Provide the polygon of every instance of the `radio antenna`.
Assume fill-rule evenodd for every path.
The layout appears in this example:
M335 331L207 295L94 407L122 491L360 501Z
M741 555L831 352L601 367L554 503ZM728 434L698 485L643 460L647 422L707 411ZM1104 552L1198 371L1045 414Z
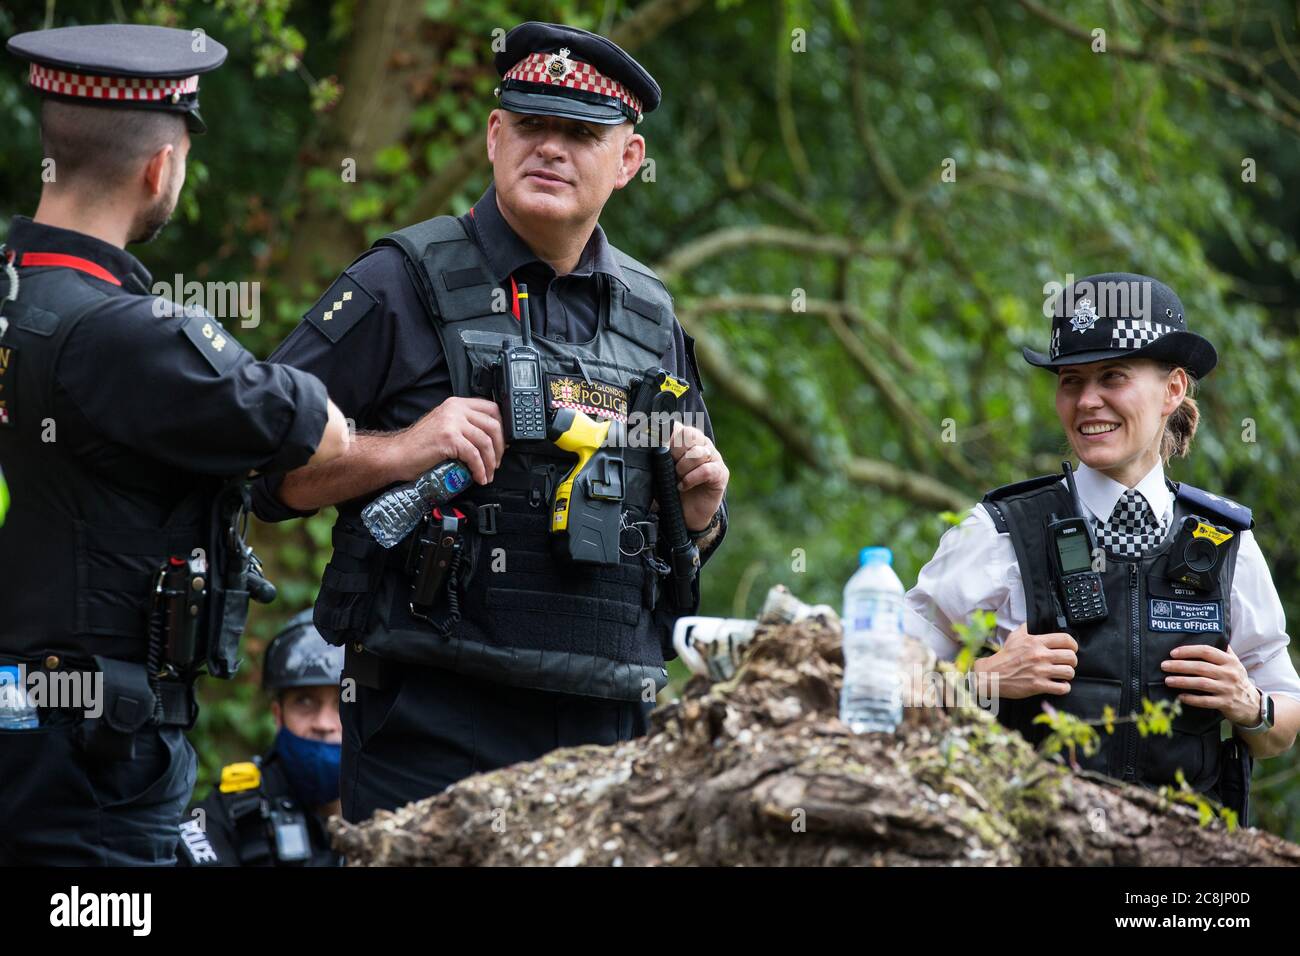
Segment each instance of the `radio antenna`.
M520 283L517 288L517 297L520 313L519 317L521 328L522 341L525 346L531 346L531 327L528 290L527 285Z

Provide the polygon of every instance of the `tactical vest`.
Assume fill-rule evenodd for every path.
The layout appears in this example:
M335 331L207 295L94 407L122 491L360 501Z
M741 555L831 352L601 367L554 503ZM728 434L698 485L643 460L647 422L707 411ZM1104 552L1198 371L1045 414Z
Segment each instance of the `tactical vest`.
M612 699L639 700L650 682L659 690L666 682L665 653L669 653L671 617L660 605L658 575L652 566L658 518L651 511L653 484L647 449L625 449L624 516L648 547L639 554L624 554L619 565L599 567L570 563L555 553L550 527L551 493L575 460L546 441L508 448L490 486L474 486L449 503L471 517L462 560L436 611L445 618L437 628L411 615L408 579L384 569L401 564L405 544L386 555L365 529L356 510L341 511L333 533L334 555L324 574L315 614L316 627L333 643L355 642L383 658L442 667L509 685ZM519 323L504 303L486 260L455 217L438 217L389 235L378 242L402 249L440 339L455 396L491 398L490 371L504 343L520 344ZM609 281L594 338L585 344L559 342L534 334L531 342L541 355L548 408L579 407L592 416L624 418L635 379L648 368L658 366L671 344L674 319L670 295L651 271L616 250L628 287Z
M1230 631L1231 589L1241 532L1252 526L1249 510L1185 484L1168 483L1176 499L1169 532L1159 546L1138 559L1107 554L1102 575L1108 617L1098 624L1070 629L1079 644L1078 663L1069 693L999 701L998 719L1037 745L1049 732L1045 725L1032 723L1045 703L1087 720L1098 720L1108 705L1121 718L1142 711L1142 699L1174 702L1179 692L1166 686L1161 665L1175 646L1207 644L1226 650ZM1217 796L1225 762L1221 752L1219 711L1185 705L1172 722L1173 736L1140 736L1133 723L1117 723L1113 735L1098 727L1100 747L1093 756L1076 755L1081 767L1149 787L1172 784L1180 768L1191 788ZM1059 632L1047 527L1053 515L1063 518L1074 513L1069 495L1058 476L1047 476L993 490L982 501L1000 533L1010 534L1024 585L1029 633ZM1194 513L1235 531L1211 588L1201 591L1168 580L1171 551L1183 519Z
M339 857L332 849L320 820L295 797L287 776L273 751L265 757L253 758L258 772L249 779L249 785L226 791L217 786L200 806L225 819L206 821L206 827L193 828L184 817L181 824L182 842L190 847L186 856L186 846L178 847L178 856L185 865L202 865L206 863L229 866L333 866L339 864ZM213 848L202 834L203 829L223 832L223 839ZM223 780L230 771L242 769L239 764L223 768ZM227 855L233 850L234 860L217 856L218 849ZM230 839L230 847L223 846L225 836ZM244 776L252 774L251 765Z
M200 642L207 640L210 671L218 676L232 676L247 600L221 588L226 549L214 517L223 482L194 474L183 488L176 488L174 473L164 476L142 458L129 472L116 463L110 480L96 472L93 464L73 455L67 442L49 428L68 429L68 423L51 421L56 382L55 367L63 345L83 321L91 321L108 294L89 287L72 270L56 268L23 275L19 297L2 308L9 325L0 345L11 418L0 426L0 453L13 502L0 536L0 654L9 659L40 659L51 654L89 668L96 657L141 665L147 658L151 602L159 570L171 556L189 557L197 547L205 550L213 580L200 630Z

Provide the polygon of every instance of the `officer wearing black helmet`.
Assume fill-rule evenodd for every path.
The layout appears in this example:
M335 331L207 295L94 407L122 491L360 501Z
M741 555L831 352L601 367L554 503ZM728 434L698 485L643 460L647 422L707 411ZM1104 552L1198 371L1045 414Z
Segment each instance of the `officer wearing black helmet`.
M0 251L0 456L13 506L0 532L0 664L14 685L89 688L91 695L8 697L0 725L0 864L169 865L174 862L177 823L193 789L196 758L183 733L195 720L194 680L202 673L232 677L249 597L273 597L243 537L248 472L293 468L340 454L347 428L318 380L298 370L258 362L211 316L152 295L150 273L124 247L156 236L171 215L183 185L191 135L205 130L198 111L199 78L225 61L225 47L198 31L118 24L61 28L13 36L7 50L28 62L29 83L42 96L41 129L47 164L35 217L15 216Z
M1290 748L1300 727L1300 680L1286 650L1289 640L1279 597L1255 537L1250 509L1223 497L1165 477L1170 459L1187 456L1200 419L1193 390L1217 365L1217 352L1207 339L1189 331L1182 302L1169 286L1147 276L1110 272L1072 282L1053 302L1050 351L1023 350L1026 361L1056 374L1056 413L1079 463L1074 495L1062 474L1045 476L991 490L960 525L948 531L907 597L908 631L951 658L959 645L954 629L978 609L997 616L996 652L975 662L975 672L995 677L999 720L1038 742L1049 729L1033 722L1047 704L1098 724L1107 708L1120 718L1143 711L1142 700L1182 706L1169 735L1140 735L1134 723L1118 723L1093 754L1078 754L1082 767L1150 787L1174 784L1180 771L1189 786L1235 809L1245 820L1251 759L1274 756ZM1220 742L1223 721L1233 733Z
M341 729L339 714L339 694L344 650L325 642L312 624L310 608L294 617L267 647L262 677L263 689L274 696L269 705L277 727L276 741L266 755L224 767L220 782L180 825L179 864L199 866L331 866L340 861L329 845L323 822L339 812L338 788Z
M525 313L542 360L539 405L547 419L576 411L607 425L627 419L637 375L659 366L688 387L680 402L693 424L675 429L671 450L687 532L707 560L725 534L726 467L713 441L691 343L673 314L671 296L652 271L611 245L597 221L608 198L636 177L646 153L639 122L659 104L660 86L631 56L604 37L562 25L526 22L510 31L496 56L498 107L487 116L487 146L494 182L466 216L436 218L387 236L345 270L272 358L318 374L359 429L350 453L334 467L309 467L260 484L254 504L260 517L276 521L334 503L340 510L314 619L326 639L348 647L347 675L358 680L356 701L344 703L343 813L351 821L430 795L473 773L540 756L555 747L620 741L644 732L647 707L666 680L672 621L698 605L698 583L687 573L669 580L644 448L627 452L622 502L626 531L603 564L580 566L557 555L550 516L559 481L574 458L540 442L505 444L500 411L485 383L503 339L520 341ZM408 569L405 545L385 552L362 523L361 507L393 484L412 480L447 458L466 464L475 483L439 515L462 559L428 592L413 590L421 575ZM675 582L689 578L692 596L677 592Z

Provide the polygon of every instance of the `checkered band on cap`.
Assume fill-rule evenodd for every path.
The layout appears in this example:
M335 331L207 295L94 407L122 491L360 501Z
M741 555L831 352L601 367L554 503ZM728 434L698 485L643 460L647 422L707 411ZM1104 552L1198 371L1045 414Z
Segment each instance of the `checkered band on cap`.
M521 60L504 75L503 79L567 87L616 99L632 109L639 118L642 112L642 102L620 83L602 74L591 64L569 59L564 60L568 67L559 79L549 71L549 67L556 54L532 53Z
M1178 330L1174 327L1137 319L1116 319L1111 341L1112 347L1122 349L1139 349L1167 334Z
M50 93L81 98L120 101L161 101L197 92L199 79L198 75L173 78L128 77L81 74L45 67L33 62L30 67L30 83L34 88Z
M1050 348L1050 356L1053 360L1058 357L1060 352L1060 327L1058 326L1053 328L1051 337Z

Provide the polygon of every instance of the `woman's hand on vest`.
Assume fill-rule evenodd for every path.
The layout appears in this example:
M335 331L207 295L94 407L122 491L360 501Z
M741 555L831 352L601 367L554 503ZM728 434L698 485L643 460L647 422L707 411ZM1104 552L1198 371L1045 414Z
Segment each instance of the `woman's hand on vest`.
M698 532L708 525L720 506L729 481L729 470L724 463L721 455L705 433L699 429L676 422L669 447L675 460L683 513L688 530Z
M1161 665L1166 674L1165 683L1171 689L1184 692L1177 699L1185 705L1217 710L1226 718L1238 725L1253 726L1259 722L1260 693L1251 680L1244 666L1230 647L1226 652L1210 645L1193 644L1173 648L1170 658Z
M475 482L481 484L491 483L506 447L500 411L495 403L484 399L449 397L398 436L398 451L397 476L399 480L410 481L447 459L457 459L467 466Z
M1041 694L1065 695L1069 693L1077 662L1078 643L1069 634L1058 632L1037 635L1029 633L1024 623L1008 635L1000 650L994 654L976 661L974 667L977 672L997 674L997 682L993 690L1000 697L1006 699L1021 699Z

